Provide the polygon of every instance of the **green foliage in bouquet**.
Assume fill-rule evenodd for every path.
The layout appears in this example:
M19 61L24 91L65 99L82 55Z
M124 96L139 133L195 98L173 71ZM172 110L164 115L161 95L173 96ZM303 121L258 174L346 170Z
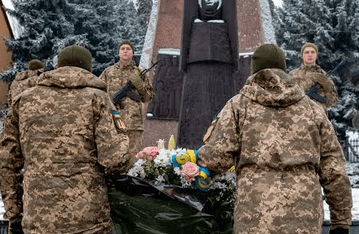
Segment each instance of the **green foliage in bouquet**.
M182 186L182 184L181 179L179 175L175 173L174 168L171 166L164 166L155 164L154 161L149 161L151 162L146 162L143 166L144 171L146 175L145 177L146 179L155 180L159 177L163 178L163 183L178 186Z

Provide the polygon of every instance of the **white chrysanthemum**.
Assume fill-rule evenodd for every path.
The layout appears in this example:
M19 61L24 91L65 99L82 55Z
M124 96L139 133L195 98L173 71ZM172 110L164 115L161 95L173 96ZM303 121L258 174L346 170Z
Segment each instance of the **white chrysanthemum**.
M139 175L138 174L137 171L138 173L138 168L132 167L132 169L131 167L127 173L127 175L135 177Z
M143 163L144 165L145 161L146 160L140 159L135 162L133 167L129 169L129 172L128 170L127 175L135 177L145 178L146 174L143 168Z
M183 176L181 176L181 167L172 167L172 156L180 154L186 154L187 150L184 148L180 148L171 150L165 149L161 149L158 156L153 161L155 165L163 167L171 167L176 175L180 178L181 184L183 188L187 188L192 187L192 184L186 181ZM236 177L235 173L222 173L224 174L219 174L211 178L211 185L209 189L220 189L225 190L232 186L236 186ZM132 168L128 171L127 175L142 178L146 178L146 174L144 170L144 166L148 163L147 161L142 159L138 159ZM166 175L161 175L156 177L154 183L158 185L166 182L164 178Z
M155 183L155 185L160 185L160 184L165 182L164 176L162 175L161 175L157 177Z
M170 151L165 149L161 149L159 154L154 161L155 164L161 166L171 166L171 164Z
M145 160L143 159L139 159L135 162L134 166L137 167L142 167L145 162Z
M186 154L187 152L188 151L184 148L179 148L178 149L177 148L175 152L176 156L178 154Z
M181 169L178 167L174 167L173 169L176 175L181 176Z
M226 179L225 177L226 181L227 181L233 185L235 186L236 184L236 174L234 173L226 173Z
M135 177L145 178L146 174L143 168L141 167L133 167L128 171L127 175Z
M214 182L212 181L210 188L213 189L223 189L227 188L227 185L223 183L219 182Z

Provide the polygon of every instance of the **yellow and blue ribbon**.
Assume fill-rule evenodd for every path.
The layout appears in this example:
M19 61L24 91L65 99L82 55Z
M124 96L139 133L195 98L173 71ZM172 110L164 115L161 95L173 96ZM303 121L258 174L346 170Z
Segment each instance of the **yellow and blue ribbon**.
M203 191L207 191L210 185L210 173L208 169L209 168L204 167L200 167L200 175L196 177L195 184L195 185L199 190Z
M179 167L187 163L188 162L197 163L198 159L198 154L197 150L186 150L186 154L182 154L174 155L172 157L172 165L175 167ZM192 185L202 191L207 191L210 185L210 172L208 168L204 167L200 167L200 172L199 176L196 177L195 180Z
M186 154L182 154L174 155L172 157L172 163L174 167L179 167L183 165L188 162L196 163L198 159L198 155L197 150L186 150Z

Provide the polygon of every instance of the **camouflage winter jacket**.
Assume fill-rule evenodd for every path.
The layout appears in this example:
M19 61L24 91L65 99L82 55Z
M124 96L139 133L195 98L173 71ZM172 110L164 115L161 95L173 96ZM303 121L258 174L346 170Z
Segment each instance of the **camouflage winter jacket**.
M127 129L132 130L144 130L143 116L142 111L142 102L147 102L153 99L154 95L154 91L152 86L149 81L149 79L145 76L144 84L143 89L139 90L133 89L133 91L141 96L141 102L137 102L128 97L127 96L121 104L116 106L122 117ZM107 91L111 98L112 99L115 93L125 86L126 84L132 76L139 76L141 71L140 68L136 67L133 63L129 65L124 65L119 62L114 65L109 67L100 75L100 79L104 81L107 85Z
M12 100L19 94L29 88L35 86L38 78L38 76L42 73L38 70L26 70L26 71L18 73L12 83L10 89L9 93L8 102L11 105Z
M313 66L305 66L303 65L298 68L290 72L289 75L294 78L297 83L301 88L307 94L312 85L315 83L317 76L324 76L326 81L324 85L326 85L329 87L328 91L324 91L322 84L318 83L318 94L326 98L328 100L324 103L318 102L317 100L313 99L315 101L325 110L329 107L335 104L338 100L338 95L336 87L332 80L326 75L325 71L321 69L319 65Z
M236 203L234 213L234 233L250 233L273 234L296 233L320 234L323 222L323 199L321 187L324 188L325 198L330 208L332 225L342 225L348 227L351 223L351 209L352 205L351 188L349 180L345 170L345 159L331 124L324 111L305 95L290 77L281 70L273 69L265 69L249 77L247 83L236 96L229 100L218 116L217 122L205 140L206 144L199 149L199 164L206 164L213 174L226 172L234 163L237 179L236 190Z
M114 107L105 90L107 85L91 73L81 68L65 66L42 74L38 80L38 85L23 92L13 100L13 106L7 115L0 144L0 163L1 189L6 211L4 217L11 219L20 213L23 206L23 218L22 222L25 233L33 234L44 233L66 233L103 234L112 233L112 226L110 218L110 210L104 176L105 170L122 171L133 159L127 154L129 141L127 135L116 128L113 113ZM20 186L23 185L23 193Z

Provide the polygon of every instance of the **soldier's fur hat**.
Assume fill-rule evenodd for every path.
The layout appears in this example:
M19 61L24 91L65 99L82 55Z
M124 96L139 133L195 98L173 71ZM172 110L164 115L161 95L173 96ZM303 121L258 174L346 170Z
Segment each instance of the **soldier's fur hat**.
M82 46L74 45L70 45L72 46L68 46L61 50L59 54L58 55L57 67L70 66L74 66L78 67L83 68L91 72L92 70L92 57L91 52L84 47Z
M28 67L28 69L31 70L36 70L44 68L44 64L39 60L37 59L33 59L29 62Z
M251 66L252 74L253 74L263 69L268 68L278 68L283 70L286 71L286 58L284 53L277 45L271 44L264 44L257 49L252 56Z
M303 55L303 52L305 48L310 47L314 48L315 49L317 54L318 54L318 48L315 44L311 43L306 43L302 46L301 51L301 55Z
M125 44L129 45L132 49L132 50L134 54L135 49L134 51L134 47L131 41L127 40L123 40L119 45L118 47L118 51L119 51L121 46Z

